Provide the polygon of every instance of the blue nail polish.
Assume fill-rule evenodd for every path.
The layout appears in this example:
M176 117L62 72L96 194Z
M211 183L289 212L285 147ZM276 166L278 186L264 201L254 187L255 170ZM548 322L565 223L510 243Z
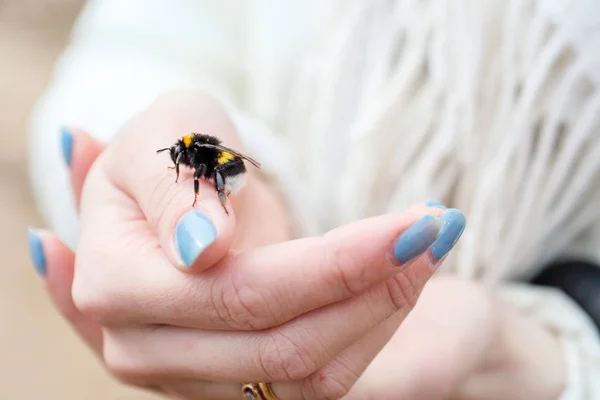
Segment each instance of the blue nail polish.
M178 223L176 229L176 241L177 247L182 259L186 266L190 267L201 253L217 238L217 233L216 229L210 220L203 214L195 210L184 215Z
M40 275L45 276L46 274L46 261L43 249L42 241L33 228L28 228L28 242L30 254L35 267L37 271Z
M429 201L425 203L426 206L431 207L443 209L446 209L445 205L438 201Z
M73 136L71 132L64 127L61 131L61 145L63 157L66 164L70 166L71 162L73 147Z
M448 209L441 215L440 220L444 223L438 239L432 246L431 251L433 256L438 260L444 257L454 246L462 234L466 226L466 219L462 212L456 209Z
M394 254L397 260L401 263L405 263L414 259L428 249L437 238L442 226L441 221L431 215L426 215L417 221L400 235L394 246Z

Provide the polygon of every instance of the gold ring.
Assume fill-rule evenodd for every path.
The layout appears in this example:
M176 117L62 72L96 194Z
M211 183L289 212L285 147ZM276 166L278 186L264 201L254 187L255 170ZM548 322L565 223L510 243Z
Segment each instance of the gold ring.
M242 385L241 392L242 390L243 399L248 400L279 400L275 395L271 389L270 384L266 383L248 383Z

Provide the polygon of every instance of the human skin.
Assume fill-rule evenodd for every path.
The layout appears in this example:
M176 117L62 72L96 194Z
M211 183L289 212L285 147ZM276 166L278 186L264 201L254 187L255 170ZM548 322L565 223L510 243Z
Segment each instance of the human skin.
M47 288L59 309L119 379L134 384L189 398L239 398L239 381L275 381L273 386L280 399L361 398L438 398L442 395L464 398L506 398L506 379L518 371L522 385L512 385L517 394L530 393L529 399L550 398L561 387L561 359L555 340L539 326L525 323L527 329L510 329L523 325L524 319L494 300L488 292L469 281L435 280L426 288L422 302L419 294L441 261L428 250L407 265L390 261L390 249L395 238L426 213L439 218L445 210L417 204L402 215L382 216L341 227L322 237L291 241L284 206L252 172L248 188L231 200L229 217L223 213L212 186L203 182L197 207L211 217L219 236L188 267L183 262L172 239L180 216L189 211L193 194L189 173L183 172L178 185L165 157L155 157L154 150L168 145L184 132L195 131L217 132L229 147L240 148L235 132L224 112L210 99L186 93L171 93L134 119L108 149L76 130L70 167L73 189L81 213L82 235L75 266L74 255L51 232L38 231L44 251ZM514 334L521 340L536 342L522 364L514 364ZM547 372L547 386L533 383L526 362ZM202 296L202 290L211 292L221 284L218 299ZM252 289L242 302L239 287ZM158 261L138 255L155 251ZM234 292L221 289L235 280ZM114 226L126 227L124 232L113 231ZM105 242L106 238L119 238L119 242ZM131 246L118 250L121 242ZM361 245L368 235L369 246ZM432 343L421 340L430 335Z

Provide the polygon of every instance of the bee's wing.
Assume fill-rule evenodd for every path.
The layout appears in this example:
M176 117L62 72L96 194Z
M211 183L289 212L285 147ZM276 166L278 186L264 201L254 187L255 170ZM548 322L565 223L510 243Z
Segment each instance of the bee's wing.
M259 168L261 167L261 164L255 160L250 157L238 152L237 151L227 147L221 145L207 144L196 144L198 147L213 148L217 150L227 152L232 154L235 156L243 159L246 160L256 167Z

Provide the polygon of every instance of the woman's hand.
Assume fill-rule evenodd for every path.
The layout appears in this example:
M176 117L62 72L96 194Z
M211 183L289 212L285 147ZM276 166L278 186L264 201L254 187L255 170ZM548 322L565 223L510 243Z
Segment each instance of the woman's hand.
M396 330L416 302L423 287L464 229L464 220L457 210L446 212L446 225L440 238L442 209L416 206L403 214L367 219L335 229L321 237L286 241L288 233L282 206L266 190L262 191L253 177L247 190L232 200L229 216L224 213L212 185L202 182L196 209L192 209L193 193L190 174L182 170L178 185L165 157L156 156L155 150L169 145L181 135L192 131L216 134L226 145L241 150L230 122L219 107L205 98L178 93L163 97L124 128L120 136L104 151L97 143L89 146L100 155L88 173L73 173L73 181L86 176L81 197L77 193L82 181L72 184L80 200L81 232L74 271L72 253L49 232L31 233L32 253L37 263L44 263L48 287L59 309L102 358L111 372L131 384L154 387L189 399L240 399L240 382L268 381L281 400L338 398L344 395ZM78 143L92 141L81 133L75 138L71 169L76 168Z
M486 399L490 400L519 399L538 400L557 399L562 391L564 382L564 369L560 346L550 332L520 314L510 306L495 299L488 289L476 283L458 278L437 278L428 283L414 309L393 337L375 359L344 400L385 399Z

